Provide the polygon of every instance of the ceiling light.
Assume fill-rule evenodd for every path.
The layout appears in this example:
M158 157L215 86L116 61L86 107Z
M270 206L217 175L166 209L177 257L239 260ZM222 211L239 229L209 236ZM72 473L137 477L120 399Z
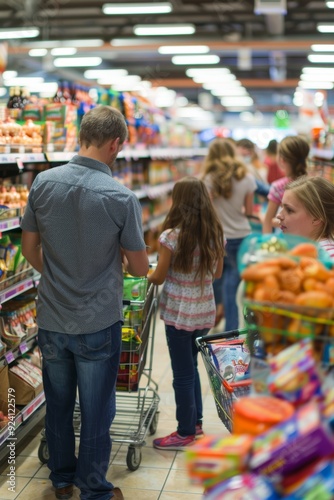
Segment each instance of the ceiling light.
M13 40L17 38L32 38L37 37L40 33L40 32L38 28L30 27L27 28L12 28L0 29L0 39L11 39Z
M308 81L299 81L298 86L305 89L333 89L334 85L333 82L325 81L314 81L310 82Z
M36 48L45 48L66 47L84 47L82 48L89 47L99 47L105 44L102 39L80 39L78 40L55 40L49 41L51 40L39 41L31 41L28 43L22 45L23 47Z
M330 24L318 24L317 26L317 30L322 33L333 33L334 31L334 23Z
M150 3L112 3L103 4L102 9L103 13L107 15L120 15L127 14L131 15L138 14L161 14L168 13L172 11L172 4L169 2L152 2Z
M330 67L305 67L301 69L304 74L322 74L320 75L326 74L330 74L334 73L334 68Z
M244 87L226 88L223 85L222 88L218 90L219 89L215 89L211 90L211 93L216 96L222 97L227 96L244 96L248 95L248 93Z
M69 56L73 55L77 53L77 49L73 47L59 47L51 49L51 54L54 56Z
M334 54L330 55L323 54L321 55L315 54L311 54L307 56L309 61L313 63L333 63L334 61Z
M193 80L196 83L207 83L211 85L221 82L221 83L226 82L231 82L236 80L236 76L233 74L226 74L218 75L216 76L211 74L211 75L206 76L194 77Z
M2 97L6 95L7 91L8 90L4 87L0 87L0 97Z
M221 61L220 60L219 56L215 55L202 55L194 56L196 55L190 56L192 55L188 56L176 56L172 57L172 63L176 65L180 65L201 64L217 64Z
M159 25L158 24L154 25L138 25L134 26L133 31L137 36L146 36L175 35L189 35L195 33L195 26L192 24L185 24L181 25L175 24L163 24Z
M3 72L2 76L4 79L8 79L17 77L18 74L17 71L12 71L8 70Z
M38 83L33 86L28 86L31 93L37 93L41 92L45 94L48 93L51 95L55 94L58 88L58 83L56 82L40 82L42 83Z
M161 54L203 54L207 53L211 50L208 46L202 45L195 45L191 46L162 46L158 48L158 52Z
M319 81L319 77L320 78L324 81L329 81L333 82L334 80L334 73L332 72L333 73L324 74L318 75L320 74L312 73L308 74L303 73L300 75L300 79L304 81Z
M40 48L42 49L31 49L29 52L29 56L34 57L42 57L46 55L48 51L44 48Z
M4 79L4 85L8 87L15 86L27 86L39 84L44 82L44 78L40 77L19 77L15 78L16 77L9 79Z
M73 58L69 57L67 58L56 58L54 61L54 66L59 67L82 67L97 66L101 64L102 62L102 58L98 57L83 57Z
M311 50L313 50L315 52L334 52L334 44L314 44L312 45L311 46Z
M226 107L230 107L228 106L234 107L249 106L253 105L253 99L249 96L241 96L237 97L223 97L221 100L221 104Z
M128 71L124 69L101 69L95 70L97 69L93 70L86 70L84 73L84 77L88 79L96 79L107 77L112 77L119 76L119 77L128 75Z
M211 75L226 74L230 74L230 70L227 68L190 68L186 70L186 75L191 78L204 75Z
M141 77L137 75L128 75L120 78L120 77L116 75L115 77L110 76L98 78L97 83L101 84L102 85L109 85L114 84L127 86L136 84L137 83L141 81Z
M326 6L329 8L334 8L334 1L326 1Z

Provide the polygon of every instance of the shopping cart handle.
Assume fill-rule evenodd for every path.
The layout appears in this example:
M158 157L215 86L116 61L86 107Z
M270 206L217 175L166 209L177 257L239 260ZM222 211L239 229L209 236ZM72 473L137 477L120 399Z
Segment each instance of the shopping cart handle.
M200 347L200 344L204 342L208 342L218 340L225 340L233 338L238 338L239 336L240 335L249 333L247 329L236 329L227 332L223 332L212 334L207 335L202 337L197 337L196 339L196 343L197 347Z

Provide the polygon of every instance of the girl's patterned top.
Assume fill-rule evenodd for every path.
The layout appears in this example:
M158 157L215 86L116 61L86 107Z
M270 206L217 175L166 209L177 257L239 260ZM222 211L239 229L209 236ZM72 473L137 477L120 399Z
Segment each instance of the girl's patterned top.
M270 189L268 196L268 201L272 201L278 205L281 205L284 192L287 185L288 183L292 181L292 179L287 177L283 177L272 183Z
M320 247L322 247L330 256L330 257L334 259L334 241L327 239L323 239L325 240L320 240L319 243Z
M199 260L199 248L195 252L193 260L193 270L188 274L177 272L172 269L173 255L172 256L171 265L168 271L163 288L160 300L160 318L168 325L174 326L177 329L191 331L214 327L216 310L213 291L213 276L206 276L202 294L200 275L196 276ZM160 244L165 246L174 254L176 247L178 238L179 230L166 230L160 236L159 240Z

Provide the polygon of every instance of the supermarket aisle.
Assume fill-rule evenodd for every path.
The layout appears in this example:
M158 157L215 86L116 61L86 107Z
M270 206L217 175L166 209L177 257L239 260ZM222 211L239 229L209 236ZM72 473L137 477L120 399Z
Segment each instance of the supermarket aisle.
M154 437L166 435L176 430L174 397L170 365L162 322L157 318L156 330L154 338L155 344L153 363L153 377L159 386L159 395L161 399L159 407L159 421L156 435L147 437L146 446L142 448L142 461L138 471L130 472L126 465L127 445L114 444L111 465L109 471L110 478L116 486L121 487L126 500L200 500L202 496L202 488L191 485L186 473L182 452L155 450L152 446L152 441ZM41 464L38 458L38 449L40 441L40 429L36 429L17 449L16 470L16 493L8 491L7 476L8 466L5 462L0 468L0 500L51 500L56 499L48 478L49 472L46 466ZM204 406L204 432L209 433L223 433L227 432L218 417L210 389L206 372L201 359L200 366ZM79 500L79 491L75 490L73 500Z

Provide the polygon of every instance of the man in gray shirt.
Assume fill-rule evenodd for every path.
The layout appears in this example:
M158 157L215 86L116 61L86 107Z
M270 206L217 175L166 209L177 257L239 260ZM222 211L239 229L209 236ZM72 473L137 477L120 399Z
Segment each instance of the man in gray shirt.
M32 185L26 210L21 224L23 254L35 269L42 274L38 289L37 320L39 328L38 340L43 356L43 379L46 402L46 436L50 457L48 464L51 479L58 499L65 500L71 498L74 484L80 488L82 500L95 500L124 499L121 490L105 479L111 451L110 427L116 412L115 389L121 346L122 304L123 287L122 256L126 257L129 273L135 276L145 276L148 270L148 261L142 229L140 204L133 193L112 178L112 166L127 137L127 125L121 113L114 108L100 106L91 110L83 118L79 133L80 151L68 164L40 173ZM75 438L73 428L73 413L78 386L81 415L80 445L78 457L75 456Z

